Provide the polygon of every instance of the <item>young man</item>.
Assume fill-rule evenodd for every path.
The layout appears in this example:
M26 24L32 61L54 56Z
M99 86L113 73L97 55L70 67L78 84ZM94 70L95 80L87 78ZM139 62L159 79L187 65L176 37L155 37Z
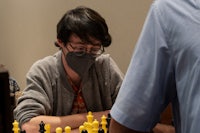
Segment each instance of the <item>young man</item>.
M57 127L71 126L72 130L77 128L86 121L86 116L88 111L92 111L95 118L99 120L102 115L107 115L113 104L117 95L123 79L123 75L114 61L108 54L103 54L104 50L104 47L108 47L111 43L111 39L106 22L96 11L86 7L78 7L68 11L57 24L57 40L55 44L61 49L53 56L49 56L34 63L27 75L27 86L24 90L23 95L18 100L18 104L14 112L15 119L20 123L21 129L26 131L26 133L33 133L39 131L39 123L42 121L51 125L51 131L55 131Z

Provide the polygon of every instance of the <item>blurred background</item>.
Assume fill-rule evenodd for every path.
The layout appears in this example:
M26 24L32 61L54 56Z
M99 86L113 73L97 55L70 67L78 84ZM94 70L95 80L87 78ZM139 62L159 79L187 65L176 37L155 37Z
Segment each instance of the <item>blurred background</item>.
M106 48L106 53L109 53L116 62L121 70L125 74L131 58L134 48L139 36L146 17L148 11L153 0L118 0L120 1L112 0L45 0L0 0L0 64L3 64L9 71L10 76L15 78L19 85L22 90L25 88L25 77L27 72L33 63L38 60L46 56L54 54L59 49L53 45L56 38L56 26L58 22L66 11L76 7L82 5L89 7L95 10L101 14L105 19L108 25L110 33L112 37L113 41L110 47Z

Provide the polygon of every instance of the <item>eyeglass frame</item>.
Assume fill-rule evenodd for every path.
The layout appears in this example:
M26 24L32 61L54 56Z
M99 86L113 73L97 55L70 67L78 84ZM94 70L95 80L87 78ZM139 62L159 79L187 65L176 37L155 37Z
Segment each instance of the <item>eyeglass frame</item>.
M93 45L94 47L95 44L90 43L76 42L68 41L69 46L73 49L73 51L76 55L77 56L82 56L86 54L87 53L87 49L86 45ZM100 51L100 53L98 54L96 54L92 53L92 47L89 53L91 55L94 57L98 57L99 56L105 52L104 46L101 44L99 44L100 48L98 49L97 53ZM77 45L77 44L81 45L81 48L78 49L77 48L79 47L73 46L71 45L73 44ZM80 52L75 52L76 49L78 50L76 51L80 51ZM82 52L80 49L82 48L83 49Z

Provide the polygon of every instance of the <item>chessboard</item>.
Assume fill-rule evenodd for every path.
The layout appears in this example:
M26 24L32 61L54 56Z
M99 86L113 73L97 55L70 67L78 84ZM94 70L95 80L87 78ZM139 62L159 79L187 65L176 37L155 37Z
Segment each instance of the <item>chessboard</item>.
M86 116L87 120L83 124L79 126L79 130L78 133L106 133L110 132L108 131L111 117L109 113L106 117L104 114L101 118L101 122L97 121L94 117L91 111L90 110ZM66 125L66 126L63 130L61 127L57 127L56 130L57 131L51 131L51 125L42 121L41 122L38 126L39 126L39 130L38 133L49 133L53 132L58 133L72 133L71 128L70 126ZM19 125L19 124L15 119L13 123L13 133L26 133L26 131L22 130L20 130Z

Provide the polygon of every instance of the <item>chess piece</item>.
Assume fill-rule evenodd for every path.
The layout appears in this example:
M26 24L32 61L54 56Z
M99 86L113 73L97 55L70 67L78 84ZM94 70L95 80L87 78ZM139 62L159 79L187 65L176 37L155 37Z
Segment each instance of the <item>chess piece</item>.
M12 129L14 133L19 133L19 129L20 130L18 126L19 126L19 124L16 120L12 123L13 125L13 129Z
M82 130L81 133L88 133L87 130Z
M45 127L46 132L45 130L45 133L50 133L50 124L45 124L44 129Z
M45 131L45 125L43 121L40 121L42 122L38 125L40 126L39 133L45 133L46 129Z
M107 133L107 123L106 116L104 114L101 118L101 126L104 131L104 133Z
M90 123L94 122L93 121L93 117L95 116L93 116L91 111L89 111L87 116L85 117L87 117L87 121Z
M62 133L62 128L61 127L57 127L56 129L56 133Z
M99 123L96 119L95 119L92 124L93 129L92 127L92 133L98 133Z
M71 131L71 127L67 126L65 128L65 133L70 133Z
M85 130L85 128L82 124L80 127L79 125L79 132L82 133L82 130Z
M105 129L99 128L98 133L105 133L104 130Z
M106 128L107 126L107 133L109 133L109 129L108 131L110 124L111 116L109 112L108 115L106 119L107 123Z

